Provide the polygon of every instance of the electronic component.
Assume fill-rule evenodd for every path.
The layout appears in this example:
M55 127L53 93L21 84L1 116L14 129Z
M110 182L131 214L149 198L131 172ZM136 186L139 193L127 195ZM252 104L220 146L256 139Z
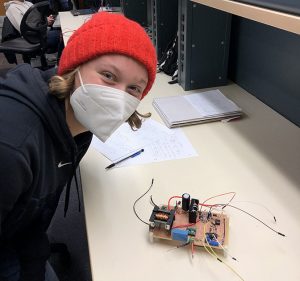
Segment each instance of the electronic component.
M165 213L156 213L155 215L155 219L158 220L163 221L167 221L169 217L169 215Z
M178 229L173 229L172 228L171 233L172 240L183 241L183 242L187 242L188 240L189 231L188 230Z
M176 241L182 241L184 246L191 241L193 245L202 247L208 244L211 248L223 249L226 247L228 240L229 219L224 212L204 211L199 212L199 200L194 198L190 199L190 194L185 193L181 196L182 200L181 205L176 202L176 206L165 205L159 206L155 206L149 219L150 223L149 231L151 239L162 239ZM187 212L185 209L189 206Z
M210 220L210 219L212 215L210 211L207 213L207 221Z
M170 230L173 224L173 222L175 218L175 210L169 210L162 208L157 207L159 206L155 206L152 212L150 219L149 218L150 224L150 228L161 227L165 228L166 230Z
M206 233L206 236L211 240L215 240L218 236L218 234L216 233L209 232L211 233Z
M217 246L219 246L219 242L216 240L217 234L213 233L206 233L206 242L211 246L219 247Z
M207 252L229 267L242 280L241 276L223 261L214 250L213 248L225 251L234 261L236 258L228 254L226 247L228 243L228 239L229 219L225 213L224 210L224 206L230 206L239 210L251 216L261 222L266 226L281 236L286 236L279 232L278 232L247 212L234 206L227 204L209 205L204 203L210 199L224 194L218 195L205 200L203 204L201 204L201 211L199 211L199 200L194 198L190 199L190 195L185 193L180 196L172 196L169 200L167 205L163 205L159 207L155 205L150 218L149 236L152 241L155 239L163 239L177 242L176 249L190 245L193 258L195 246L204 247ZM171 199L182 198L182 204L176 202L175 206L170 204ZM211 208L202 211L202 206ZM212 208L216 206L223 207L223 208ZM178 241L183 242L178 245Z
M188 193L184 193L182 196L182 210L187 211L189 210L190 204L190 195Z
M191 199L191 201L189 209L189 223L196 223L198 211L199 200L197 199Z
M193 208L190 208L189 213L189 223L196 223L197 215L197 210Z
M194 246L203 246L206 242L206 238L210 246L214 248L221 249L226 246L228 241L229 219L224 213L216 213L212 212L211 220L205 222L198 220L194 223L189 223L189 214L181 209L181 207L177 207L176 214L176 220L173 221L172 227L168 230L165 227L166 221L157 220L155 214L159 214L159 218L161 216L160 214L168 211L158 207L152 212L153 222L150 217L150 237L153 238L170 240L183 241L183 236L185 240L187 234L189 239L193 239ZM206 220L208 212L202 211L201 213ZM220 225L216 225L215 223L216 219L220 221ZM171 233L175 230L175 234ZM204 233L204 228L206 230Z
M196 229L194 228L187 228L187 229L189 236L196 236Z

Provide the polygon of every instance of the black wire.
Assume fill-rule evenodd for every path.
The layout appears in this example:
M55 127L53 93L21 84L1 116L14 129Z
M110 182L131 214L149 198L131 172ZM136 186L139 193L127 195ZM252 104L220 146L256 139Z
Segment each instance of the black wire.
M280 235L285 237L285 234L279 232L274 229L265 223L261 220L250 213L242 209L232 205L228 204L218 204L216 205L221 205L222 207L222 205L231 207L240 211L248 215L261 223L271 230Z
M154 201L153 202L152 194L150 197L150 200L153 205L153 206L158 207L157 203L156 205Z
M147 191L143 194L137 199L136 200L133 205L133 210L138 219L145 224L150 226L150 223L148 223L141 219L138 215L135 208L136 203L150 191L153 185L154 181L154 180L153 178L150 186Z

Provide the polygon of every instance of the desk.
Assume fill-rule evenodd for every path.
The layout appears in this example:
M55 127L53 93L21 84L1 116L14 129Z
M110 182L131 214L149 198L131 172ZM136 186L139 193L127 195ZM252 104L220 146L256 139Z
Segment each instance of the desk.
M151 243L148 237L148 228L135 217L132 207L135 200L147 190L153 177L155 179L152 191L137 203L137 213L145 220L149 219L152 209L148 199L151 193L156 204L166 203L169 197L187 192L195 198L203 200L213 195L231 191L237 191L236 201L252 201L265 206L276 215L277 224L273 223L271 214L259 205L247 203L235 203L257 216L273 227L286 234L285 238L274 233L246 215L228 208L227 213L230 217L229 242L228 252L237 258L238 263L225 258L246 280L265 281L300 280L300 269L298 265L300 258L300 245L298 241L300 234L300 132L299 128L289 122L235 84L231 84L220 88L223 93L237 103L245 111L245 117L241 120L229 123L220 122L187 127L182 129L198 153L199 157L122 168L105 171L105 167L111 163L91 147L80 164L89 249L93 277L94 281L121 281L186 280L199 279L207 281L226 280L239 280L232 272L201 249L197 249L193 260L187 247L171 251L172 245L158 241ZM138 107L140 112L152 111L154 120L162 122L151 104L154 96L181 95L185 93L179 85L168 85L169 77L159 73L153 88ZM61 26L65 26L61 16Z
M68 41L68 40L74 31L79 28L82 24L89 20L92 16L92 14L88 15L84 15L74 16L70 13L72 12L66 11L68 12L59 12L60 23L62 31L64 43L66 45ZM115 13L121 13L121 10L117 8L119 7L114 7L112 12Z
M140 222L135 216L132 209L133 202L146 191L153 177L155 180L152 192L137 204L137 211L144 220L148 220L153 209L148 200L151 193L156 204L166 203L169 197L187 192L193 196L202 200L216 194L232 191L237 191L237 200L258 202L265 205L276 215L278 223L273 225L271 215L264 209L255 204L239 203L238 205L252 212L271 225L286 234L285 238L273 233L244 214L228 209L230 219L229 252L240 261L230 263L246 280L266 281L264 280L280 281L285 280L289 271L289 281L298 281L300 277L300 270L297 264L300 259L300 246L297 242L300 234L299 216L300 212L300 129L287 121L236 85L232 84L221 88L222 92L234 100L246 112L246 117L242 120L226 124L220 122L187 127L183 130L199 154L199 157L116 169L109 171L104 169L110 162L91 147L81 163L81 172L89 247L93 277L95 281L102 280L110 281L119 280L185 280L193 276L202 280L239 280L230 270L212 258L203 250L197 250L193 261L189 255L189 249L180 249L167 251L173 247L167 243L149 243L147 226ZM141 104L140 110L144 112L151 111L155 120L162 122L150 104L154 96L164 96L184 93L178 85L168 86L169 77L159 74L152 91Z
M71 36L73 32L77 29L84 23L91 18L92 15L86 15L74 16L70 13L72 12L66 11L68 12L59 12L60 23L63 36L64 44L66 45L70 36Z

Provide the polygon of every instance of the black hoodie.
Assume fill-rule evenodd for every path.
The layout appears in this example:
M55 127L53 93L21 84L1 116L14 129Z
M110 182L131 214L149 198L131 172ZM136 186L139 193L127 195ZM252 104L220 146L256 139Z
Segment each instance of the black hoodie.
M49 256L49 243L45 233L50 223L56 209L60 195L64 187L67 186L66 199L66 210L68 204L71 179L79 162L85 153L91 141L92 135L89 131L73 138L66 123L64 100L60 100L54 96L49 94L47 81L54 74L54 70L43 72L27 64L23 64L15 68L7 74L6 79L0 81L0 260L7 253L14 253L19 259L21 266L21 280L28 280L33 281L44 280L45 262Z

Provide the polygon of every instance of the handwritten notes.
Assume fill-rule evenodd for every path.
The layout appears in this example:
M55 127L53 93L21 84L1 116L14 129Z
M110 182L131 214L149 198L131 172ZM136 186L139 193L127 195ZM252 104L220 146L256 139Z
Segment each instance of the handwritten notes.
M129 155L142 148L144 148L144 152L140 155L134 158L131 158L117 166L119 167L131 165L142 164L192 157L199 156L188 140L181 129L169 129L152 119L147 119L142 125L141 130L133 131L127 123L123 124L105 143L102 142L94 136L92 143L92 146L113 162L115 162Z

